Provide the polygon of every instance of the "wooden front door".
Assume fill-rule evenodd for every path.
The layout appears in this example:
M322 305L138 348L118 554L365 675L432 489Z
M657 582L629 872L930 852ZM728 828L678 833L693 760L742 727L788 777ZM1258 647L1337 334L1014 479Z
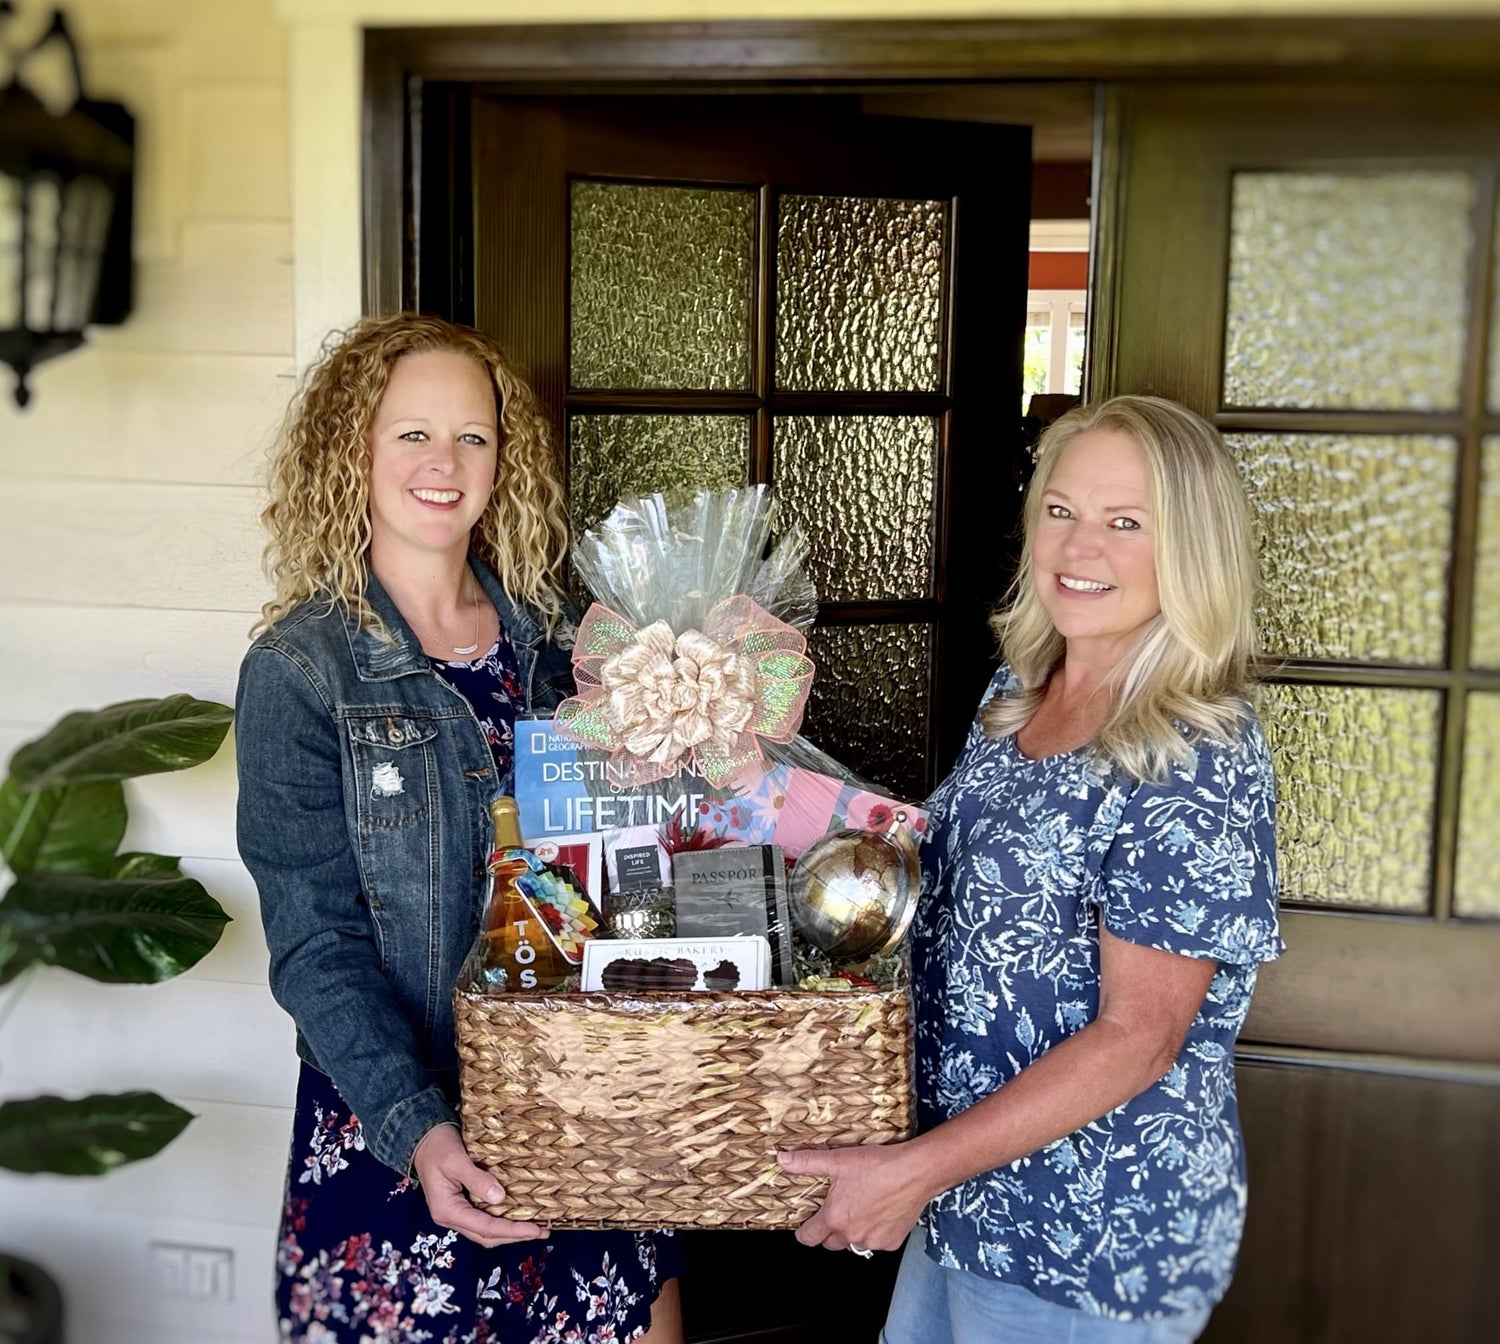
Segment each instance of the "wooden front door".
M1103 271L1117 278L1098 298L1094 395L1145 390L1177 398L1214 420L1237 458L1254 505L1264 583L1259 618L1271 665L1261 707L1276 758L1285 959L1264 969L1242 1041L1240 1083L1252 1172L1247 1238L1235 1287L1210 1329L1210 1339L1474 1339L1489 1329L1486 1273L1497 1247L1500 1188L1500 773L1500 304L1496 304L1500 97L1379 86L1136 85L1112 91Z

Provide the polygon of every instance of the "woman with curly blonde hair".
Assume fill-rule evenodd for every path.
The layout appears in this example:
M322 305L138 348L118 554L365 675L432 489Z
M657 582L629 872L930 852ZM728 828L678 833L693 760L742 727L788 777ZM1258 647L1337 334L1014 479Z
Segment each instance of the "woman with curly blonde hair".
M561 611L560 569L567 541L563 496L550 431L533 394L492 341L479 332L428 316L405 315L364 321L337 340L330 339L290 408L272 464L269 502L261 518L271 537L265 560L277 593L263 608L261 626L271 626L300 604L316 597L341 602L367 627L380 628L364 597L371 532L368 433L397 362L405 355L444 352L468 358L493 381L504 459L495 472L488 505L476 519L469 550L498 576L508 593L543 613L550 630Z
M490 799L511 792L516 716L551 709L572 691L570 622L559 577L567 532L556 452L531 390L487 336L433 317L405 314L365 320L329 341L293 404L272 458L266 563L276 588L241 670L237 709L240 853L258 885L275 996L294 1020L301 1066L278 1266L277 1303L283 1340L536 1344L547 1339L681 1341L676 1239L665 1233L559 1233L481 1212L505 1199L496 1180L469 1160L455 1122L456 1058L450 996L486 894Z

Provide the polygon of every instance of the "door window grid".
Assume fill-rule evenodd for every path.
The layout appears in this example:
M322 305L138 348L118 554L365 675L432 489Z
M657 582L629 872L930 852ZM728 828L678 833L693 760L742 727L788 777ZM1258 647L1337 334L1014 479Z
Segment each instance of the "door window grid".
M1286 185L1294 217L1313 199L1323 213L1345 183L1344 211L1381 199L1421 213L1407 198L1425 186L1437 205L1493 191L1494 164L1488 172L1330 171L1236 174L1220 423L1230 444L1278 440L1303 457L1323 446L1345 454L1378 442L1375 420L1360 408L1389 405L1409 423L1452 429L1452 468L1428 473L1411 462L1410 445L1443 443L1441 437L1387 438L1375 473L1343 472L1341 509L1376 521L1359 547L1346 548L1340 582L1321 594L1324 602L1382 601L1416 580L1441 636L1435 660L1410 645L1385 649L1396 665L1382 672L1377 647L1350 648L1306 638L1306 613L1290 606L1319 600L1317 584L1268 585L1268 654L1289 656L1263 701L1284 798L1281 844L1285 902L1463 918L1500 918L1497 866L1483 858L1495 765L1492 705L1500 679L1477 669L1490 650L1482 610L1499 586L1500 541L1488 536L1481 504L1480 441L1497 428L1483 413L1498 397L1472 377L1483 361L1453 359L1454 395L1444 398L1383 331L1370 347L1411 375L1387 379L1380 397L1338 385L1350 369L1347 333L1378 324L1401 304L1379 306L1374 287L1417 283L1410 270L1365 254L1371 284L1338 284L1360 274L1339 250L1327 248L1299 253L1299 294L1278 300L1269 290L1248 305L1244 257L1275 253L1268 241L1245 236L1259 228L1286 249L1287 221L1274 220L1277 184ZM1286 490L1260 491L1262 538L1274 531L1279 558L1302 556L1326 544L1314 512L1299 515ZM1400 511L1402 496L1436 525L1456 505L1453 522L1432 533L1426 548L1383 590L1378 575L1394 558L1374 541ZM1464 278L1492 268L1467 264L1471 245L1500 271L1500 239L1474 238L1470 218L1494 215L1443 209L1426 211L1438 233L1458 227L1461 246L1443 248L1440 236L1415 240L1440 256L1435 263ZM1454 351L1478 337L1482 298L1464 281L1461 301L1439 304L1449 330L1435 334L1428 324L1407 328L1417 345ZM1250 308L1288 314L1310 289L1316 292L1323 330L1293 322L1280 352L1245 341ZM1407 762L1431 759L1435 768L1423 779L1397 769L1370 772L1370 754L1382 742L1399 744ZM1438 707L1426 729L1398 711L1415 696ZM1409 875L1414 834L1426 881L1416 902ZM1382 491L1377 481L1409 470L1415 491ZM1340 720L1339 731L1306 734L1309 712L1313 720ZM1361 828L1358 818L1372 809L1394 827ZM1456 835L1446 839L1438 818L1458 812ZM1393 853L1409 855L1400 877L1388 871ZM1243 409L1246 388L1254 386L1261 410ZM1493 380L1500 368L1493 344L1487 360ZM1254 464L1247 471L1253 501L1257 494ZM1427 579L1418 581L1411 566L1427 566ZM1346 820L1337 830L1325 822L1337 813ZM1334 221L1332 233L1347 232L1349 221ZM1411 821L1424 812L1427 819L1414 833ZM1282 515L1267 529L1266 513ZM1409 235L1392 246L1412 247Z
M652 438L682 428L711 445L720 474L734 475L741 460L746 481L763 480L761 460L784 488L798 481L796 446L775 444L790 424L827 422L835 441L869 439L871 451L832 466L840 487L829 501L828 481L803 482L807 499L789 502L788 519L801 509L813 543L813 569L824 558L820 598L840 604L835 624L818 627L811 642L831 660L810 703L806 730L857 771L913 797L925 792L932 751L931 680L940 443L948 400L944 327L949 201L787 195L774 204L786 213L771 245L778 332L752 327L749 360L758 383L738 393L716 378L683 379L688 357L677 358L670 377L640 373L639 356L610 376L572 354L568 410L571 509L576 526L597 512L609 491L680 487L699 479L691 444L651 451ZM671 294L676 270L693 292L753 273L764 241L758 229L745 239L746 263L704 262L687 249L660 246L655 230L611 219L614 191L632 219L682 205L683 193L714 196L720 241L744 235L731 198L744 190L574 178L571 185L572 344L591 319L613 328L634 313L638 329L681 320L642 314L641 285ZM862 725L873 695L901 709L902 732L872 735ZM839 264L813 274L817 250L791 246L810 229L820 237L831 230ZM622 263L579 255L580 235L638 255ZM730 410L748 412L751 451L740 460L729 425L746 423ZM865 530L879 553L863 568L848 541ZM840 655L868 657L844 693ZM781 350L789 313L800 313L793 350ZM882 514L883 493L899 493L900 518ZM816 390L787 395L780 369L788 354L787 379ZM606 358L613 344L585 336L585 346ZM812 415L777 412L783 401L814 411ZM896 316L905 335L893 346L888 329ZM770 459L760 458L755 443L765 435ZM926 416L900 414L904 398ZM860 247L859 228L874 236ZM823 519L824 504L839 516Z

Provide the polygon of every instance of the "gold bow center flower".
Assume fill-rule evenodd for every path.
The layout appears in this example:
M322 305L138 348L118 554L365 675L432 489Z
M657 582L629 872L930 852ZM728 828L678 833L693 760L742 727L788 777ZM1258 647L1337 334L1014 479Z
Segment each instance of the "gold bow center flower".
M609 712L629 754L661 765L674 760L710 740L731 743L747 727L755 711L756 677L749 660L697 630L688 630L675 637L666 622L658 621L638 631L630 643L603 662L598 674Z

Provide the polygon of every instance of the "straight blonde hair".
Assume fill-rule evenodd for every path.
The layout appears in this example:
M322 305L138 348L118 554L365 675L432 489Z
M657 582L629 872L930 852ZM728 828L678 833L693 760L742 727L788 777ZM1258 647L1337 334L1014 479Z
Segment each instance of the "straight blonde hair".
M1202 418L1174 402L1154 396L1129 395L1068 412L1043 433L1023 509L1024 543L1020 567L1004 606L991 620L1004 658L1022 687L1018 695L992 697L981 712L982 729L993 738L1015 733L1034 716L1066 648L1036 592L1031 553L1042 512L1042 496L1064 449L1079 435L1093 430L1125 433L1142 448L1148 465L1153 513L1153 547L1160 611L1109 678L1110 711L1092 744L1095 756L1140 780L1161 780L1172 765L1188 761L1199 736L1232 743L1249 711L1247 701L1256 637L1253 615L1256 567L1248 504L1238 472L1218 433Z
M567 542L564 496L551 430L531 390L493 340L474 329L426 315L403 313L364 320L329 337L291 404L270 458L269 501L260 518L270 536L263 564L276 589L253 630L269 627L306 601L317 597L345 607L363 628L389 636L365 598L368 579L370 430L396 361L409 354L442 351L470 357L485 373L495 391L499 436L496 473L488 506L471 532L470 551L494 571L509 596L536 609L550 633L562 612L561 570Z

